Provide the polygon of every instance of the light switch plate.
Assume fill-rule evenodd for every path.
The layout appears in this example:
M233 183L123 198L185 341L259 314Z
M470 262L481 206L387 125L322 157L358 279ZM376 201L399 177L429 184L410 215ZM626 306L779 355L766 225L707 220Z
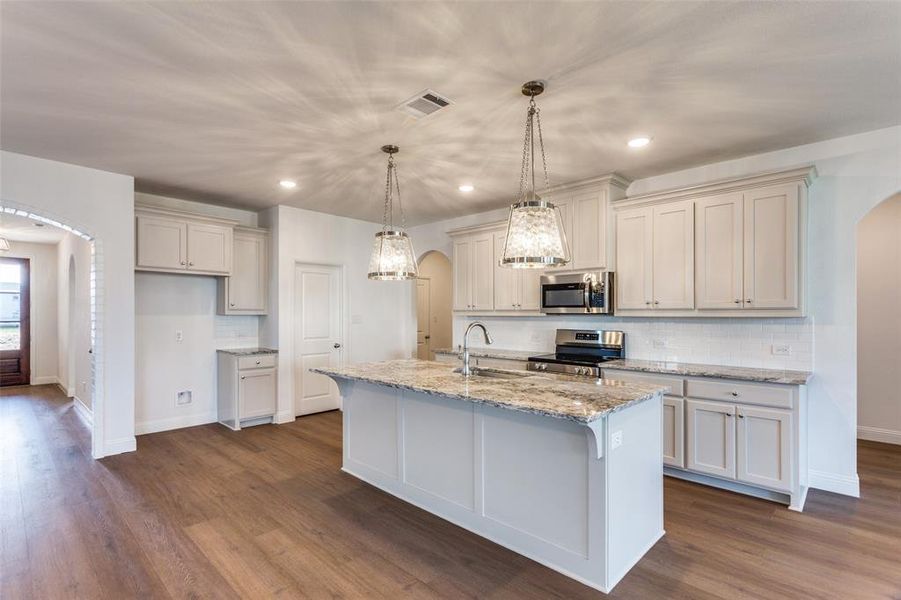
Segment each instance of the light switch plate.
M182 330L176 330L175 334L175 338L176 342L182 342L184 338L184 335Z
M622 430L618 430L613 433L611 437L611 449L615 449L620 447L623 443L623 434Z

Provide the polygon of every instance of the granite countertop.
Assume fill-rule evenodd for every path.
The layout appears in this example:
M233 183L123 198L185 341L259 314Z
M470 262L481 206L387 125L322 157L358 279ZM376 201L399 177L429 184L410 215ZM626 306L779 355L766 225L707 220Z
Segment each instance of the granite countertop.
M469 348L470 356L472 357L493 358L500 359L526 361L531 356L543 354L545 352L498 349L487 347ZM462 349L457 350L452 348L443 348L432 351L436 354L449 355L458 355L462 354Z
M689 363L655 361L632 359L620 359L604 363L603 368L608 369L688 376L706 377L747 381L796 385L805 385L812 376L811 372L804 371L782 370L729 366L724 366Z
M238 356L267 355L265 354L277 354L279 350L259 347L255 347L251 348L217 349L217 352L227 354Z
M381 362L362 363L339 368L316 368L311 371L337 378L367 382L513 410L568 420L584 424L591 423L612 412L652 398L665 389L661 386L543 373L508 379L503 379L474 376L466 379L454 371L454 365L439 362L405 359ZM522 375L522 370L509 372Z

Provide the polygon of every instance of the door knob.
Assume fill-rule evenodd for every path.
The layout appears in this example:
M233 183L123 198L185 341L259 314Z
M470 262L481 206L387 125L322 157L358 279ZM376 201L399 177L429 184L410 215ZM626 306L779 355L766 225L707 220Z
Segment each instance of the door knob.
M333 346L335 349L339 349L341 348L341 344L339 343L334 343Z

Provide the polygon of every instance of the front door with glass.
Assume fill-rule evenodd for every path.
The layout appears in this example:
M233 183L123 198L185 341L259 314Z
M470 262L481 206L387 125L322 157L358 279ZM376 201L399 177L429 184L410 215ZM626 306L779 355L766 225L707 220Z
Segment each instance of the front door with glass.
M0 386L27 385L30 380L30 334L29 263L28 259L10 258L0 258Z

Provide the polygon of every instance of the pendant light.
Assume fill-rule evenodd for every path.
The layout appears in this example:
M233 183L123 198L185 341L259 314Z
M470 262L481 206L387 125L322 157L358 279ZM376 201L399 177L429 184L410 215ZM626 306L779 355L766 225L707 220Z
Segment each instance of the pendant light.
M418 278L418 269L411 240L405 231L406 224L401 199L394 156L400 149L394 145L385 145L380 149L389 155L387 171L382 230L376 234L369 266L368 278L376 280L404 280ZM394 195L396 191L397 203L400 216L400 228L394 227Z
M537 137L543 168L545 189L549 186L547 165L542 135L539 110L535 102L535 97L544 91L545 85L540 81L529 81L522 86L522 93L530 98L526 120L518 201L511 205L501 266L538 269L564 266L571 260L560 211L554 204L541 198L535 191L535 126L537 122Z

